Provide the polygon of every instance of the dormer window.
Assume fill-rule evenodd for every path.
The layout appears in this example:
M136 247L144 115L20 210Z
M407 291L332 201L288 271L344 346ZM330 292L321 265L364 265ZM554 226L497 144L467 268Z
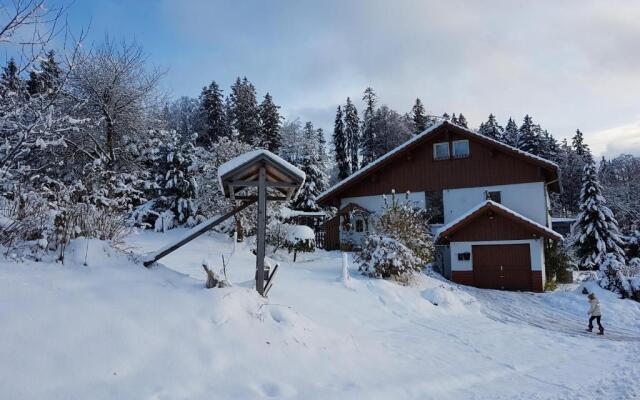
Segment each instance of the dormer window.
M437 160L443 160L448 159L450 158L449 149L449 143L447 142L443 142L439 143L434 143L433 147L434 155L434 159Z
M452 142L453 158L466 158L470 156L469 141L467 140L457 140Z

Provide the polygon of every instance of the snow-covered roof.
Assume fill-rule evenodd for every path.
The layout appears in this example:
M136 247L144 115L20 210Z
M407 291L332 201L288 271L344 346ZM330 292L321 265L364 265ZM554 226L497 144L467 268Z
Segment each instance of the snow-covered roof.
M439 228L434 239L435 242L442 238L443 234L449 232L460 224L474 216L482 210L486 208L501 211L510 216L542 231L549 236L558 240L562 240L563 236L549 228L520 214L515 211L508 208L503 205L491 200L487 200L480 203L449 223Z
M265 149L258 149L240 155L224 163L218 167L218 178L221 189L226 193L226 189L223 183L225 179L240 172L245 168L248 170L248 175L254 175L257 168L253 165L261 160L267 161L267 164L271 164L279 171L279 175L288 176L294 180L298 187L302 186L307 175L300 169L285 160L277 155Z
M557 164L548 160L530 153L526 152L497 140L458 125L453 124L446 120L442 120L437 122L424 131L379 158L368 164L361 169L334 185L317 196L316 200L322 199L334 191L344 186L362 176L404 150L428 136L441 127L445 125L451 126L463 131L468 134L485 141L490 142L495 145L534 160L556 170L559 169Z

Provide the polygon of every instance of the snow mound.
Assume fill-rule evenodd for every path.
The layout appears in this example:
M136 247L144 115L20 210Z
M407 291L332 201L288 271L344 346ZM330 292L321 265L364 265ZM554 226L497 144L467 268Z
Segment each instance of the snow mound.
M466 313L473 309L477 309L476 304L476 298L467 293L450 286L441 285L439 286L422 291L422 296L431 303L452 313Z

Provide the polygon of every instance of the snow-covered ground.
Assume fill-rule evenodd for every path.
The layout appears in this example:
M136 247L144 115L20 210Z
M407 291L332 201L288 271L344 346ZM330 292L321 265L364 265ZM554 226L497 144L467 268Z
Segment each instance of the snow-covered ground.
M251 288L255 262L247 245L239 244L235 250L229 237L203 236L160 261L163 265L147 270L130 258L96 241L89 242L88 266L83 265L88 242L80 240L73 242L65 265L0 260L0 399L288 399L640 399L640 303L618 300L612 294L596 289L601 301L608 335L601 337L583 332L588 304L577 286L546 294L513 293L482 290L452 285L436 277L422 276L409 286L361 277L351 265L352 278L346 285L341 279L341 256L339 252L303 254L295 265L284 255L268 300L261 299ZM185 233L178 228L165 234L147 232L130 236L126 242L140 253L155 250ZM221 266L221 253L228 260L227 271L234 287L204 290L203 257L212 265Z

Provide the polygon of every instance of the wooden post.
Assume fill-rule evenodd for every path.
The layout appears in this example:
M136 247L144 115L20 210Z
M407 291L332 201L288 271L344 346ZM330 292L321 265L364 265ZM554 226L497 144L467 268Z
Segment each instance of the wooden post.
M262 165L259 170L258 191L257 240L256 269L256 289L260 295L264 295L264 263L265 251L266 229L266 206L267 202L266 183L266 170L264 165Z

